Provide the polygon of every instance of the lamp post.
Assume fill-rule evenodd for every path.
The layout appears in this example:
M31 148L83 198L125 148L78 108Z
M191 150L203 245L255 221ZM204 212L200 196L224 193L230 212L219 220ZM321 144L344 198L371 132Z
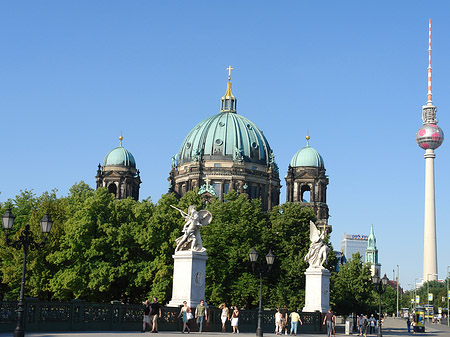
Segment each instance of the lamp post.
M260 284L259 301L258 316L258 320L256 332L256 337L263 337L262 322L262 278L263 274L266 270L265 266L260 262L258 266L258 271L260 278ZM249 257L252 264L252 269L255 274L255 265L258 260L258 253L254 247L249 253ZM266 256L266 263L268 267L268 271L270 271L274 262L275 257L270 249L269 252Z
M377 336L380 337L382 336L381 314L381 295L385 292L388 281L386 274L384 276L381 280L379 276L375 274L376 275L372 276L372 281L374 285L375 291L378 293L379 297L379 304L378 325L378 329Z
M2 224L5 231L5 240L7 245L13 247L18 250L23 249L23 262L21 286L17 314L18 312L17 325L14 331L14 337L24 337L25 329L25 320L24 309L25 305L24 298L25 276L26 272L26 266L28 250L36 250L43 247L49 234L53 223L48 212L44 216L41 220L40 223L42 235L42 241L38 243L34 239L32 231L30 229L30 225L27 224L20 234L19 238L15 241L10 239L11 230L15 219L15 217L12 213L9 207L2 217Z

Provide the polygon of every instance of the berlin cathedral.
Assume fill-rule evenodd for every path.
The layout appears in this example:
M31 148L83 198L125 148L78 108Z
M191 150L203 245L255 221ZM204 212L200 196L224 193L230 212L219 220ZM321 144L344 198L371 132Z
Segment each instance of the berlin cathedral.
M228 80L225 94L220 101L220 112L200 122L191 129L182 143L176 156L172 157L172 163L169 175L169 192L181 197L187 192L198 188L205 199L217 197L221 200L230 189L244 194L251 199L260 199L264 210L269 210L279 204L281 187L278 166L268 141L261 130L252 122L237 112L237 98L232 94L231 71L234 68L228 67ZM300 203L313 208L317 216L317 225L331 233L331 228L328 224L329 213L326 198L328 180L322 156L309 145L309 134L305 145L294 154L285 175L286 189L286 201ZM109 152L104 158L103 165L99 164L96 177L97 188L104 187L118 199L130 197L139 200L140 172L136 168L136 162L132 154L121 145L124 137L120 136L120 145Z

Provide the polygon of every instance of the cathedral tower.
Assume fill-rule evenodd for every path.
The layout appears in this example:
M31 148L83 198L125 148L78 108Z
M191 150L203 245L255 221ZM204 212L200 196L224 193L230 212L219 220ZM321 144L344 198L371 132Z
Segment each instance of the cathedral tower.
M286 184L286 202L299 202L314 209L317 217L316 226L325 230L330 234L332 227L328 225L329 211L326 201L327 187L329 179L326 173L323 157L313 148L309 144L310 135L306 135L306 139L307 143L305 147L296 152L291 161L285 178Z
M424 282L438 279L437 269L436 223L435 212L435 193L434 170L434 160L435 156L434 152L443 142L444 138L444 134L441 128L437 126L438 121L436 115L437 108L433 105L431 89L431 19L429 20L428 73L428 85L427 102L422 108L422 118L423 124L416 134L416 140L418 145L425 150L425 199L424 222L424 245L423 268L423 278Z
M96 177L97 185L97 189L101 187L107 188L110 193L113 193L116 199L126 199L127 197L131 197L137 201L139 198L139 190L141 182L139 170L136 170L136 163L132 154L122 146L123 136L119 136L120 145L112 150L105 156L103 166L99 163Z
M231 65L228 69L228 80L226 92L220 101L220 112L206 119L195 126L186 137L181 146L177 155L172 158L172 167L169 177L169 192L175 192L178 196L182 196L188 191L199 188L199 194L203 193L217 197L222 200L224 196L230 189L245 194L252 199L260 199L264 210L270 209L274 206L279 204L280 182L278 170L274 154L262 131L251 121L237 113L237 100L231 89Z

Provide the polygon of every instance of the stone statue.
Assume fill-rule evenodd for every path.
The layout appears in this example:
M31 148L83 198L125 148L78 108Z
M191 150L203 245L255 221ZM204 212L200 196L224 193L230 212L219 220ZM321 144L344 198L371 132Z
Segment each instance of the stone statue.
M185 233L180 237L176 239L176 247L175 252L180 251L191 251L202 252L206 251L202 244L199 228L207 225L211 222L212 218L212 214L208 210L204 210L196 211L195 206L192 205L188 207L188 213L186 213L172 205L170 206L174 208L179 211L186 221L181 232Z
M310 223L310 238L311 242L309 250L306 256L305 256L304 260L309 263L310 268L314 268L325 269L323 265L327 260L327 256L329 248L323 241L325 235L325 231L320 231L311 220Z

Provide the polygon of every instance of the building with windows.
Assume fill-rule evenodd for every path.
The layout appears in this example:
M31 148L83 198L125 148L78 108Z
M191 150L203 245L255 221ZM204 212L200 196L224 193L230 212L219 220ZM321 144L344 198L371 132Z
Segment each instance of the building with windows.
M231 70L234 68L228 67L229 73L226 92L220 102L220 112L204 120L192 128L182 143L177 155L172 158L172 166L169 176L169 192L174 192L179 196L183 196L186 192L199 188L199 193L217 197L222 200L224 195L231 189L245 194L252 199L261 199L263 210L269 210L274 206L279 204L280 184L278 165L274 161L275 156L263 132L251 121L237 113L237 100L231 89Z
M361 255L362 259L364 259L365 253L367 248L368 240L368 236L366 235L344 234L341 243L341 252L344 254L345 260L350 260L353 254L358 253Z
M329 178L325 173L326 171L323 158L314 148L309 145L310 135L306 136L307 145L296 152L293 157L288 167L288 171L285 178L286 184L286 202L298 202L308 207L312 207L317 215L316 226L330 234L333 228L328 224L329 210L326 201L327 186L329 182Z
M370 263L371 267L371 274L372 276L376 275L380 277L381 277L381 264L379 264L378 259L378 250L376 246L376 239L374 234L373 225L372 223L370 233L368 237L367 246L365 253L365 261L366 263Z
M139 170L136 169L136 162L132 154L122 146L123 136L119 136L120 146L111 150L104 158L103 166L99 163L96 178L97 189L103 187L107 188L110 193L114 194L116 199L124 199L131 197L137 201L139 198L139 190L141 182Z

